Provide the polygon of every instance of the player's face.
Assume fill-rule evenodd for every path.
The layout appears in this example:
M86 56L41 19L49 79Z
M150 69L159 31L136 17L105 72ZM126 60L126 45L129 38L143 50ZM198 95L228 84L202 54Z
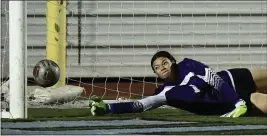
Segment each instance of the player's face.
M171 75L171 67L172 63L168 58L164 57L160 57L158 58L153 62L153 66L155 74L160 78L163 79L165 79Z

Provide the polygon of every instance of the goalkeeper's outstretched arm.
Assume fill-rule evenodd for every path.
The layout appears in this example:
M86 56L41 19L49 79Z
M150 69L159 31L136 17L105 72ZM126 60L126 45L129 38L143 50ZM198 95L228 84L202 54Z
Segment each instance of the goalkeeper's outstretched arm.
M165 104L166 100L165 96L163 95L153 95L155 96L150 96L140 100L136 100L132 102L111 103L104 103L103 100L102 100L98 98L93 98L91 102L89 104L90 109L91 107L91 112L95 117L95 115L112 114L134 113L138 113L154 109L159 107Z

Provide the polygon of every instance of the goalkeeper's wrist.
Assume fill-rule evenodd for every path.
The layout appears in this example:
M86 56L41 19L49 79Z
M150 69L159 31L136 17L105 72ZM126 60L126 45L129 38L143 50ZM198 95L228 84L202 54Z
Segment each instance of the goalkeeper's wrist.
M245 102L244 100L240 99L239 100L235 105L235 107L244 106ZM245 106L246 106L246 105L245 104Z
M109 104L105 104L106 108L106 110L105 108L106 113L110 113L110 105Z

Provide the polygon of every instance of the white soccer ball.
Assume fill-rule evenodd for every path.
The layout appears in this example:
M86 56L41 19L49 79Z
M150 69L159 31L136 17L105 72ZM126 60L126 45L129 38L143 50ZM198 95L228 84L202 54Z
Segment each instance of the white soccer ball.
M42 60L37 63L33 69L33 75L34 79L39 86L46 87L50 87L54 85L58 82L60 75L60 71L59 67L54 61L45 59L47 60Z

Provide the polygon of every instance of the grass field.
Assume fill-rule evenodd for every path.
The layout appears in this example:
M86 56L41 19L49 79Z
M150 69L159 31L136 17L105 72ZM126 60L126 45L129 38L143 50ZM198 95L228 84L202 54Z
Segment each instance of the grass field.
M12 120L6 119L2 119L2 122L24 122L47 121L96 121L119 120L126 120L133 119L161 121L171 121L194 122L196 123L174 124L165 124L161 125L157 124L143 125L132 125L104 126L100 126L66 127L56 127L48 128L44 127L30 128L22 128L19 130L44 131L49 131L84 130L103 130L126 129L134 129L153 128L157 129L162 128L185 127L205 127L222 126L245 125L267 125L267 117L242 117L233 119L227 118L221 118L217 116L200 116L196 115L183 111L175 109L168 109L162 108L147 112L142 113L130 114L111 115L99 116L91 116L89 109L48 109L50 108L43 109L37 108L39 109L28 109L28 119ZM140 133L143 134L155 134L159 135L166 134L243 134L267 134L267 129L254 129L252 130L228 130L206 131L178 132L158 132ZM139 133L133 133L136 134L141 134Z

